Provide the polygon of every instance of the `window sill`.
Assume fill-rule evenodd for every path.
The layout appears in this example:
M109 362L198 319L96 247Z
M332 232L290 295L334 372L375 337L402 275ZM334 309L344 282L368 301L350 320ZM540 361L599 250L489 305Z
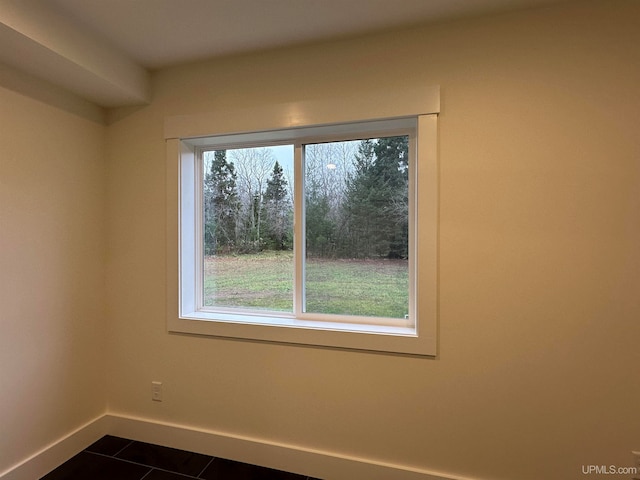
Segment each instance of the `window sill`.
M389 353L430 356L435 349L435 338L418 334L415 328L394 326L300 320L283 317L248 317L241 319L234 315L222 315L205 312L195 312L169 320L168 332L269 342L375 351Z

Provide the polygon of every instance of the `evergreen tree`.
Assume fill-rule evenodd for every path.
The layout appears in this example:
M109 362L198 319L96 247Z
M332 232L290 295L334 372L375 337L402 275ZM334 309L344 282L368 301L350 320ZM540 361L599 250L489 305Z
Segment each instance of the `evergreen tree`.
M211 255L225 251L231 251L235 248L236 234L236 225L239 207L236 183L236 176L234 164L227 161L225 150L214 151L214 156L204 180L204 236L205 254Z
M330 208L329 199L325 196L318 194L318 192L307 193L305 200L306 250L307 254L313 256L328 257L334 254L336 239L336 226L330 215Z
M345 205L346 220L348 228L343 251L351 256L368 258L372 257L407 258L408 221L407 216L398 205L408 205L408 136L377 138L362 140L354 160L354 171L348 183Z
M292 226L292 211L291 202L288 195L287 184L283 170L279 163L276 160L270 177L267 181L267 185L263 197L263 205L264 213L263 217L264 225L263 232L267 243L270 248L277 250L291 249L292 245L291 224Z
M369 201L369 192L371 185L369 172L375 161L373 139L365 139L360 142L357 153L354 158L353 163L354 170L347 181L346 196L344 207L345 221L347 227L340 246L341 255L353 257L369 257L372 250L370 243L374 226L372 222L375 218L375 210Z
M389 252L385 255L391 258L408 258L408 136L396 136L380 138L374 148L376 159L376 167L380 169L380 174L383 179L382 183L386 190L383 208L381 212L384 218L385 229L382 233L389 241Z

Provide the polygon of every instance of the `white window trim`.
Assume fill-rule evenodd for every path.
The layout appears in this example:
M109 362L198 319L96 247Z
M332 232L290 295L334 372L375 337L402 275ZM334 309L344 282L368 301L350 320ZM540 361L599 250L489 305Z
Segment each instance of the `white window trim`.
M380 105L380 99L388 95L363 94L360 99L329 99L325 101L279 105L272 108L259 108L254 111L227 111L189 117L169 117L165 123L167 155L167 327L169 332L247 339L253 340L434 356L437 352L437 222L438 207L437 130L437 114L439 110L439 89L433 88L422 91L422 97L416 98L416 92L409 92ZM272 139L274 131L287 130L290 138L292 127L304 127L300 131L307 135L312 128L321 131L329 124L353 121L358 123L398 117L417 117L417 159L415 166L417 221L414 229L416 278L413 294L416 298L415 327L397 327L342 323L336 324L276 315L268 317L268 324L252 316L241 318L236 315L215 314L215 322L210 316L194 314L197 309L192 296L183 296L181 305L181 289L195 288L197 274L193 260L195 241L181 241L180 228L195 231L195 211L183 189L191 187L184 183L184 178L195 178L195 150L207 142L201 137L256 132L268 132ZM371 110L367 95L376 99L376 111ZM297 111L297 117L283 115L282 111ZM415 105L422 105L420 112Z

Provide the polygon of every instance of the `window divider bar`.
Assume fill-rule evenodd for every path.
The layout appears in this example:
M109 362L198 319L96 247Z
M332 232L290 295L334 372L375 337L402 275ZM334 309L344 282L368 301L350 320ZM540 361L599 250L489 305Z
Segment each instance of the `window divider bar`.
M304 197L304 150L301 142L294 145L294 258L295 271L294 272L294 314L296 318L299 318L305 310L305 264L304 260L306 255L305 248L305 217L304 212L305 206Z

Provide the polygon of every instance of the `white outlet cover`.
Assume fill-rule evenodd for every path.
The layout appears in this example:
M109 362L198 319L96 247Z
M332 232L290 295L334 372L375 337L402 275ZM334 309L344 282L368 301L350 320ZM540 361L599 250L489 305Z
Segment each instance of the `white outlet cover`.
M152 400L157 401L162 401L162 382L154 381L152 381Z

